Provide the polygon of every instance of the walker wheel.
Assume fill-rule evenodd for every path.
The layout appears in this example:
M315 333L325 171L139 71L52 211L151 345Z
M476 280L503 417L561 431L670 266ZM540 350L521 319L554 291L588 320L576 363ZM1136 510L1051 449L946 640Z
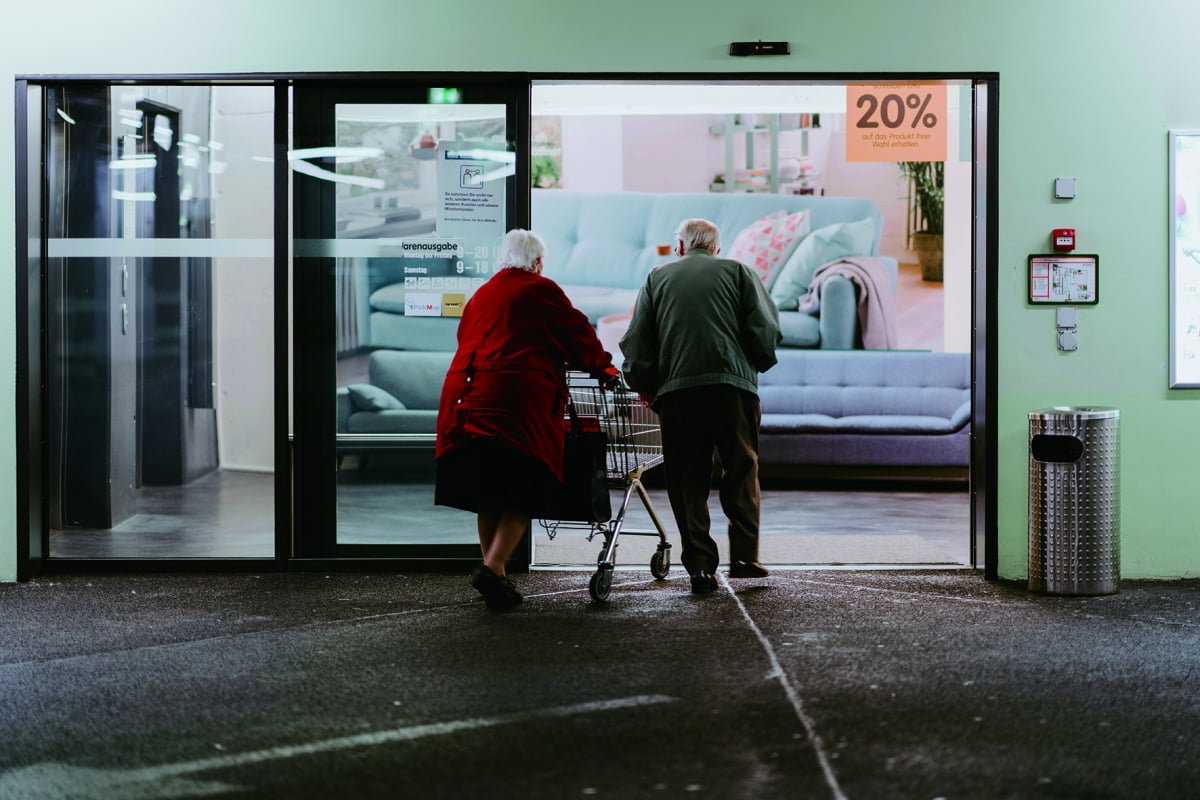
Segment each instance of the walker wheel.
M659 580L663 580L667 578L670 568L669 551L659 549L651 556L650 563L650 569L653 577Z
M593 600L597 602L603 602L607 600L610 593L612 581L612 569L601 569L592 575L589 585L589 591Z

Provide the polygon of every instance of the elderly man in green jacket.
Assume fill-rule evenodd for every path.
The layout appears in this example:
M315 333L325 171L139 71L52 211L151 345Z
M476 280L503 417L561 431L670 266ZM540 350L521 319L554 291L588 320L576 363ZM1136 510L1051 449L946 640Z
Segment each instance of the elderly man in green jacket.
M660 418L667 492L682 540L681 562L690 574L692 593L707 594L715 591L719 552L711 535L708 502L716 450L723 470L719 487L721 505L728 522L730 578L762 577L768 574L758 557L760 502L758 459L761 407L757 392L758 375L776 364L775 350L781 341L778 311L759 278L740 262L720 258L720 231L714 223L703 219L684 220L676 231L678 260L653 269L639 293L628 330L621 340L624 378L631 388L650 401Z

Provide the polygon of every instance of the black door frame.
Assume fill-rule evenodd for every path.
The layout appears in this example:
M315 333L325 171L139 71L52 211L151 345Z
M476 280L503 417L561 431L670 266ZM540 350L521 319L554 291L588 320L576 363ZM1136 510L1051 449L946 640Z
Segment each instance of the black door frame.
M42 186L43 102L39 99L45 91L27 80L19 79L15 82L16 210L16 304L16 443L17 581L26 581L44 571L48 555L48 523L45 513L45 465L44 413L43 287L46 199Z
M50 560L46 511L44 352L41 333L44 322L42 279L44 260L46 191L41 178L43 86L63 83L230 84L274 85L275 95L275 208L290 208L288 163L290 92L300 86L363 87L461 85L475 80L513 86L518 105L513 133L518 151L518 176L529 172L529 90L534 81L633 81L822 83L881 82L903 80L967 80L984 92L974 91L974 227L971 480L971 555L987 580L997 579L996 485L997 477L996 383L998 338L995 324L998 269L999 74L990 72L904 73L677 73L652 75L625 73L503 73L395 72L391 73L264 73L164 75L17 75L15 82L16 137L17 393L17 580L47 572L264 570L269 569L394 569L401 565L430 567L459 560L391 558L386 553L362 552L362 557L306 557L303 544L297 549L295 520L314 518L310 479L292 469L293 449L288 434L290 376L288 321L290 243L287 214L275 214L275 245L276 546L274 559ZM518 209L509 216L513 225L529 224L529 192L526 180L522 192L509 192ZM298 358L296 385L333 385L299 383L316 378ZM322 413L319 403L303 414ZM333 436L322 447L333 448ZM331 406L332 396L320 402Z
M293 472L296 495L310 506L294 516L291 560L362 567L368 562L411 562L425 566L454 566L479 558L478 545L392 544L338 544L337 539L337 486L329 469L338 460L335 420L336 353L333 321L336 317L334 257L303 259L306 276L316 272L317 280L296 281L294 292L294 319L321 321L295 326L294 357L296 388L294 406ZM426 103L430 86L453 86L462 90L462 101L502 104L506 107L506 135L516 156L516 174L506 179L506 227L529 227L529 189L516 177L529 174L529 82L528 78L409 73L400 78L378 78L365 85L360 81L318 80L293 85L293 146L296 150L331 145L337 103ZM303 240L336 239L333 185L298 172L292 176L293 237ZM312 163L333 171L332 160L312 159ZM528 546L522 560L528 564Z
M972 424L970 466L971 520L971 556L974 564L982 566L985 580L998 580L997 475L998 442L997 419L998 330L996 325L999 269L998 242L999 131L999 76L994 74L975 79L972 114L973 124L973 207L972 336Z

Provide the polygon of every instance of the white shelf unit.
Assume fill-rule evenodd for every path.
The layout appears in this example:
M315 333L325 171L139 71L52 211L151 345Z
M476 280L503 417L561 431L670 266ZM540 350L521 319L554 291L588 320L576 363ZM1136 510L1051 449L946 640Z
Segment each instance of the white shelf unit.
M768 122L765 126L738 122L738 115L726 114L723 124L710 126L710 133L724 136L725 162L724 183L714 181L710 186L710 190L728 192L763 192L778 193L783 185L804 181L804 177L794 180L781 178L779 174L779 136L782 131L799 131L801 135L801 156L808 157L810 126L782 127L780 114L754 115L756 119L765 116ZM745 135L744 159L746 171L761 169L765 172L765 184L736 180L737 164L735 138L737 134ZM755 167L756 136L767 136L767 163L765 167Z

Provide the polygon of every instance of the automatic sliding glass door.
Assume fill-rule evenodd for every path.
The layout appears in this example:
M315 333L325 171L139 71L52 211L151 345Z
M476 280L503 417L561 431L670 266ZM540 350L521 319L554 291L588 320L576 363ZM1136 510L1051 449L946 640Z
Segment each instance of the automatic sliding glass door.
M46 507L50 559L154 559L273 558L275 548L274 333L271 169L273 93L271 85L179 86L70 82L44 86L42 176L48 198L41 312L44 316Z
M302 557L478 558L478 542L473 516L433 504L435 421L442 382L456 347L457 324L467 299L491 274L497 248L505 232L526 219L527 194L515 179L529 170L518 161L518 93L516 86L467 85L453 90L410 84L363 89L297 86L291 163L295 198L293 270L296 308L295 450L296 506L295 555Z

